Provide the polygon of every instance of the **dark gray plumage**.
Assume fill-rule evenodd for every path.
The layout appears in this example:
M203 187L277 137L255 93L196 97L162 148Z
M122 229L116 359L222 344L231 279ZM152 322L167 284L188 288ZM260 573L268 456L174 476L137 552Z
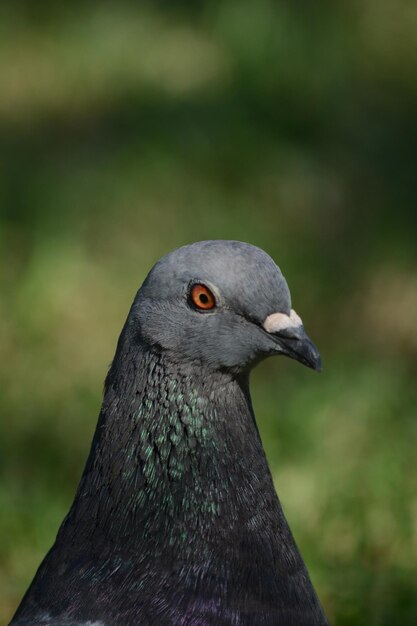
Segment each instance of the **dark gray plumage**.
M318 351L306 335L300 319L292 310L289 289L280 270L266 253L252 245L231 241L208 241L185 246L165 256L154 266L137 294L119 340L116 354L106 381L103 405L87 463L73 504L60 529L54 545L42 563L12 622L13 626L35 624L115 626L158 624L193 626L324 626L327 622L278 501L256 426L249 395L248 376L254 364L272 354L285 354L319 370L321 366Z

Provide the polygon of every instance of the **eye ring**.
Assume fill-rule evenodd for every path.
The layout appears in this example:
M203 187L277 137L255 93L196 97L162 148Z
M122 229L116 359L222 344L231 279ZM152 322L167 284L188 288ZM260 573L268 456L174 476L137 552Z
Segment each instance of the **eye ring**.
M210 289L205 285L201 283L196 283L191 286L189 294L189 299L192 306L198 310L205 311L213 310L216 306L216 299L214 295Z

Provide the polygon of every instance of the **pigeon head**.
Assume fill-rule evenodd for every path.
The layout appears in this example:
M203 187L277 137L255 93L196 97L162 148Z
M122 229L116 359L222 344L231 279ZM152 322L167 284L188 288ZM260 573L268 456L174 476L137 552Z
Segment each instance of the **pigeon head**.
M141 341L170 353L173 359L192 364L204 364L208 369L243 371L270 355L284 354L316 370L321 370L320 356L317 349L306 334L300 318L291 307L291 298L286 280L272 258L259 248L238 241L204 241L182 247L166 255L155 264L138 292L128 319L128 327Z

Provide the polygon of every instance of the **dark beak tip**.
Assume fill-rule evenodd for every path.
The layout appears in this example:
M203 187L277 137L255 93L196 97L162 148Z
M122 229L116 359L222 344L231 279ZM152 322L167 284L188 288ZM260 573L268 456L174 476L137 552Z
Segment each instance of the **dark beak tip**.
M306 366L320 373L323 369L321 358L318 348L307 335L303 326L295 328L287 329L275 334L282 351L286 355L300 362Z
M322 362L320 357L319 356L316 362L313 366L313 369L318 373L322 373L323 371L323 367Z
M315 371L319 373L323 372L323 367L321 357L319 352L316 346L308 339L306 354L305 355L307 364Z

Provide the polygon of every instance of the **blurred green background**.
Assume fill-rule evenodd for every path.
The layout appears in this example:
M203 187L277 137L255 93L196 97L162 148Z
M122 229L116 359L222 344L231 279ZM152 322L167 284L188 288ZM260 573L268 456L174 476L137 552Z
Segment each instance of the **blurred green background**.
M333 626L405 626L417 624L417 385L417 4L406 0L288 1L257 0L118 2L25 3L3 0L0 9L0 578L0 623L9 620L69 507L86 458L100 406L102 383L134 293L156 258L179 245L199 239L234 238L266 248L282 268L291 286L294 305L322 352L325 369L321 377L285 358L265 362L253 373L252 392L260 428L282 503Z

